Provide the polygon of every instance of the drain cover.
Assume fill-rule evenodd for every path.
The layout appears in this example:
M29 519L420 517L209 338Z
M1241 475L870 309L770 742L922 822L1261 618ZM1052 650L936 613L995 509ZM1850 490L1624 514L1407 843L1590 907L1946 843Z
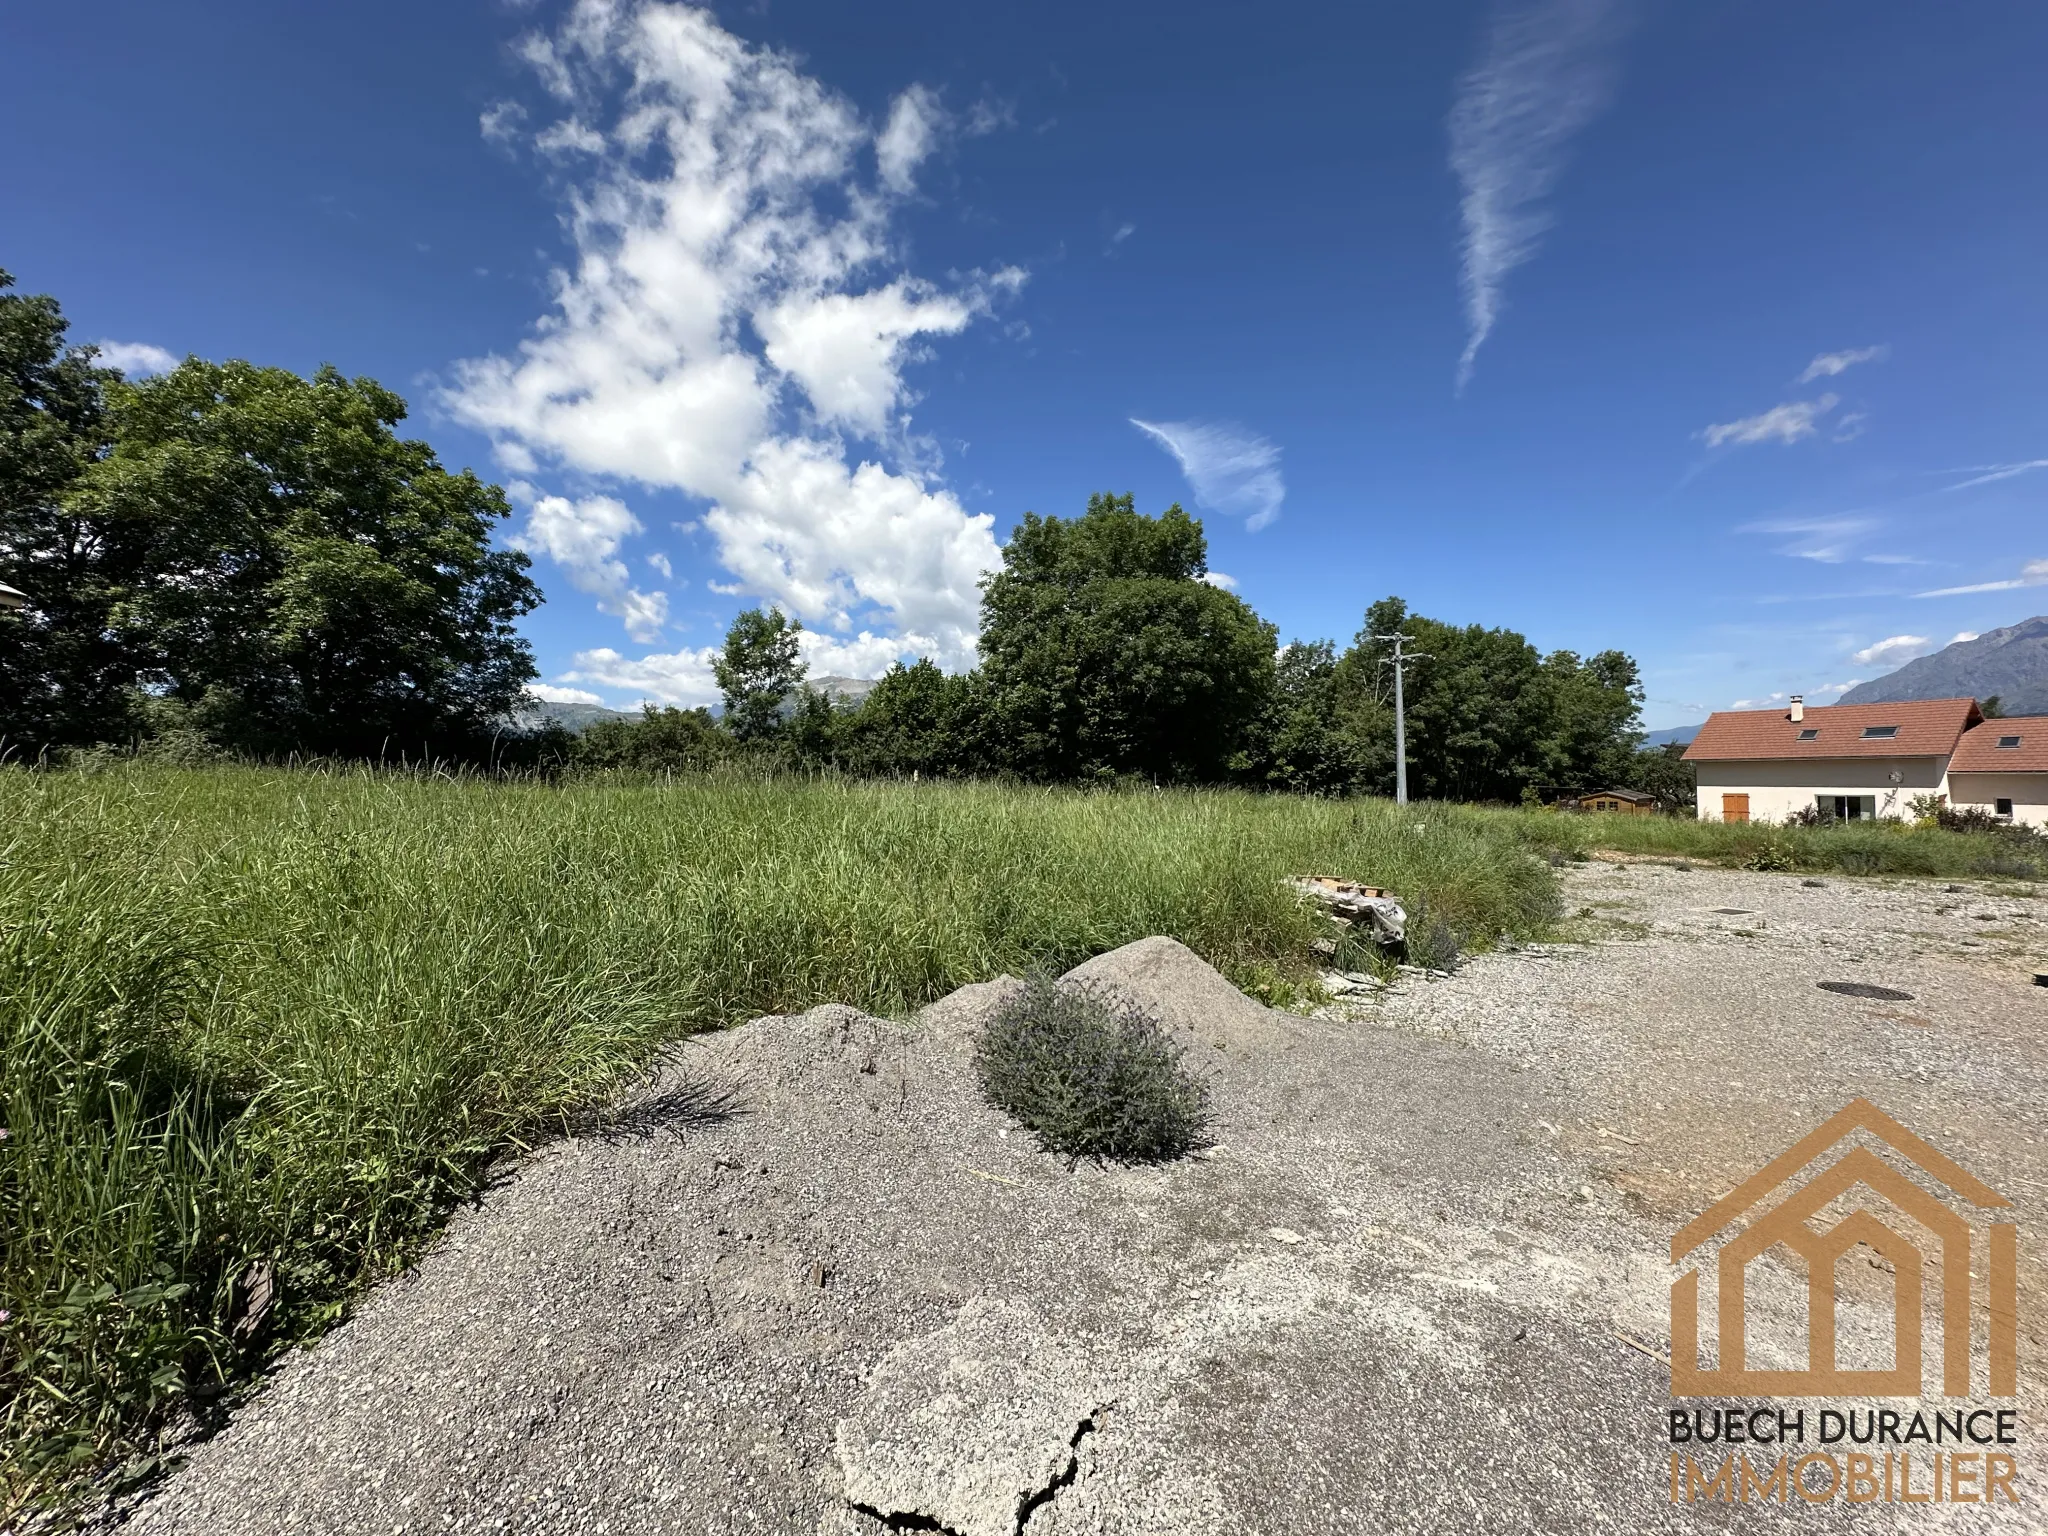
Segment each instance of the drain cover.
M1868 983L1848 981L1821 981L1816 984L1820 989L1846 996L1896 1002L1913 1000L1913 994L1897 989Z
M1711 910L1718 915L1753 915L1753 909L1720 908Z

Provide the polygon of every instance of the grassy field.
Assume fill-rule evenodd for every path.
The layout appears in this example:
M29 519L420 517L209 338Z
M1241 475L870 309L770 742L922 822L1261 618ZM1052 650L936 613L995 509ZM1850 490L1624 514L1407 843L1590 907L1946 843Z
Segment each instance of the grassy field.
M1501 835L1538 850L1580 857L1596 849L1755 869L1951 878L2033 879L2048 876L2048 840L2019 833L1960 833L1896 822L1855 822L1815 828L1696 821L1689 817L1566 814L1523 810L1479 810L1467 812Z
M1217 793L1091 794L978 786L719 780L665 786L523 785L368 774L137 767L92 774L0 772L0 1128L0 1471L14 1500L96 1476L142 1476L151 1428L184 1397L207 1398L285 1344L331 1324L359 1286L401 1264L499 1154L560 1129L642 1070L663 1044L690 1032L832 1000L899 1015L970 980L1077 961L1151 932L1178 936L1249 988L1279 996L1309 971L1314 921L1280 886L1284 875L1324 871L1382 882L1474 942L1540 931L1555 908L1554 876L1511 822L1475 814ZM258 1337L237 1338L238 1283L259 1260L275 1265L277 1304Z

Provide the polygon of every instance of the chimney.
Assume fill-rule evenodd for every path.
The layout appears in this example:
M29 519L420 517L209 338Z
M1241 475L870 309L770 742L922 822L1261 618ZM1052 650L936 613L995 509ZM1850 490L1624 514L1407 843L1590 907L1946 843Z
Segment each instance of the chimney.
M1803 721L1804 713L1804 706L1803 695L1790 695L1790 706L1789 717L1792 722L1798 723Z

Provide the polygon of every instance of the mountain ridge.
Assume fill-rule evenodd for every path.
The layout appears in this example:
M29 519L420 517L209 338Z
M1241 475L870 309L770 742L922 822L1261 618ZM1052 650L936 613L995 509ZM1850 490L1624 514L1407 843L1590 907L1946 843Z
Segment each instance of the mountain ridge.
M2003 712L2009 715L2048 714L2048 615L2041 615L1961 641L1907 663L1889 674L1860 684L1844 693L1838 702L1845 704L1892 703L1951 697L1998 698Z

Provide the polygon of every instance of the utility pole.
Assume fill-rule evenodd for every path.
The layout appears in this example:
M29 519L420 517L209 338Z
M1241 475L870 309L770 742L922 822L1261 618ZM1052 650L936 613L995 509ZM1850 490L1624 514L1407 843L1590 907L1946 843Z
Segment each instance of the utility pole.
M1390 635L1377 635L1368 637L1376 642L1391 643L1394 649L1391 659L1394 670L1394 699L1396 714L1397 775L1396 790L1397 805L1406 805L1408 801L1405 736L1404 662L1429 658L1418 653L1405 653L1403 647L1410 637L1397 632Z

